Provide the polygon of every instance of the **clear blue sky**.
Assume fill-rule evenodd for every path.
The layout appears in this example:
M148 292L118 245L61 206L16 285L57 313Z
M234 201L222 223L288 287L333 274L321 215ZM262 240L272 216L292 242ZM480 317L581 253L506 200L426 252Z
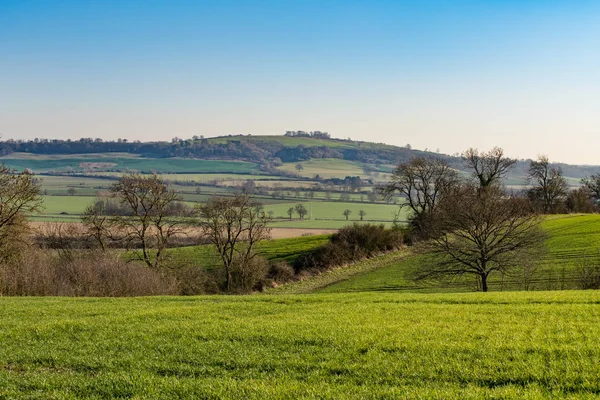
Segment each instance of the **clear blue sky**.
M483 0L479 1L310 1L127 1L60 1L0 0L0 132L7 138L68 138L91 137L159 140L196 135L212 136L233 133L280 134L287 130L324 130L335 136L433 149L448 153L460 152L470 146L484 149L500 144L511 156L528 158L544 152L553 160L600 165L600 37L600 1Z

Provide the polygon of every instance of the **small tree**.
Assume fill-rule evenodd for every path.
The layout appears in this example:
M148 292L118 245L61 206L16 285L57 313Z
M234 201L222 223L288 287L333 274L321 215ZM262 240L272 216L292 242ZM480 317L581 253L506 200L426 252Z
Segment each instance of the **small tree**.
M255 244L270 237L270 230L267 226L268 219L260 208L260 204L247 195L240 194L232 197L214 196L205 204L198 207L200 219L200 225L204 234L216 248L226 275L226 291L233 291L237 283L247 289L247 281L244 277L257 278L252 269L257 264L254 259L258 256L255 251Z
M302 164L301 163L297 163L299 164L296 164L295 169L299 172L304 170L304 168Z
M429 226L439 205L445 196L458 182L457 172L451 168L447 162L438 158L418 157L399 165L395 170L388 185L379 190L389 199L397 192L408 200L399 206L411 210L409 222L413 232L422 237L429 235Z
M112 223L111 217L107 214L104 201L99 200L94 203L86 207L82 216L81 219L84 229L84 234L94 242L98 244L102 251L106 250L108 240L112 235L111 229Z
M75 195L76 193L76 189L72 187L69 187L68 191L67 189L67 193L71 196Z
M367 213L363 210L361 208L358 213L361 221L363 221L364 215L365 217Z
M350 213L351 215L351 210L347 209L346 208L343 212L344 217L345 215L346 220L350 219L349 218Z
M529 191L529 197L535 203L539 204L544 213L554 212L559 202L566 197L568 188L566 180L563 176L562 171L559 167L551 167L547 156L541 154L536 161L531 161L528 173L528 182L534 186Z
M290 220L292 220L293 214L295 210L294 207L290 207L287 211L287 215L288 214Z
M303 204L298 204L295 206L295 210L296 212L302 220L303 220L308 211L304 206Z
M40 212L43 206L43 200L40 194L40 185L33 175L27 171L19 172L12 170L2 163L0 166L0 256L5 257L10 257L14 255L15 249L12 245L20 241L28 231L27 216L33 214Z
M495 147L487 152L480 152L476 149L470 147L463 155L467 168L472 171L473 176L481 188L489 187L495 184L499 184L511 168L515 165L517 160L505 157L503 149Z
M180 196L176 193L159 177L155 174L145 176L138 174L129 174L124 176L109 189L113 197L117 199L121 206L126 208L131 212L131 216L125 216L117 215L111 216L111 222L120 233L124 235L128 248L135 244L140 245L140 252L137 257L148 266L154 268L160 267L165 255L164 251L168 246L170 239L179 234L184 233L184 226L185 220L175 212L173 206L181 200Z

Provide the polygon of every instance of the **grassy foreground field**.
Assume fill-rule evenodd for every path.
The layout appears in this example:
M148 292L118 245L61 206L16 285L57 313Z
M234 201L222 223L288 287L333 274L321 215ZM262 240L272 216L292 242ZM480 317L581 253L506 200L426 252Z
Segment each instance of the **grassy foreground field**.
M592 398L600 394L600 348L597 339L600 334L600 291L556 292L431 295L407 294L343 294L331 295L102 299L31 298L0 298L0 398L56 398L189 398L224 399L307 398L544 398L551 397Z

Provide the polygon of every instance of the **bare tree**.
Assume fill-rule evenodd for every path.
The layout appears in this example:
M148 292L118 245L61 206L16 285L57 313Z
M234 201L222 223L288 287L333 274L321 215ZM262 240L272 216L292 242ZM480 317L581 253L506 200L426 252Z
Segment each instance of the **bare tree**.
M18 172L9 168L5 164L0 164L0 251L2 256L9 256L11 245L21 240L28 230L27 216L33 214L40 212L43 206L43 200L40 194L40 184L31 173L26 171Z
M396 191L407 199L401 206L411 209L412 215L408 218L414 231L421 236L427 236L428 226L443 198L458 181L458 174L443 160L438 158L418 157L400 165L395 169L387 186L382 188L381 192L389 199Z
M86 207L82 216L81 219L84 229L84 234L86 237L99 245L102 251L105 251L107 246L107 242L112 236L112 220L106 209L104 201L100 199L94 203Z
M516 159L505 158L503 148L495 147L487 152L480 152L476 149L472 148L467 149L463 155L467 166L472 172L475 179L481 188L486 188L496 183L500 183L507 173L516 163Z
M528 173L528 182L534 186L529 191L529 198L536 203L541 203L541 207L544 213L556 212L556 207L558 202L566 197L568 188L566 180L563 175L560 167L552 167L547 156L541 154L536 161L531 161Z
M488 291L488 276L495 271L504 274L521 264L523 260L540 251L544 236L539 226L540 220L531 210L529 203L526 199L508 196L501 186L492 186L483 191L478 185L467 183L456 188L452 196L447 196L436 216L436 228L439 232L423 245L423 249L433 254L436 261L426 266L419 274L420 278L441 275L459 275L470 274L478 276L483 291Z
M230 197L218 196L212 197L207 203L199 207L200 224L205 235L216 248L226 274L226 288L228 292L234 288L235 274L247 274L256 256L255 247L257 243L270 237L270 228L267 227L268 219L260 208L261 204L253 200L250 196L242 194Z
M304 206L303 204L298 204L295 206L295 210L298 214L302 220L303 220L308 211Z
M131 211L131 216L125 216L117 215L111 216L112 223L126 241L129 249L131 245L139 244L141 252L137 257L148 266L154 268L160 267L170 240L176 235L185 233L185 222L184 216L175 211L174 207L182 198L176 193L159 177L155 174L145 176L138 174L129 174L124 176L110 188L112 196L116 198L120 205Z
M351 215L351 210L347 209L346 208L343 212L344 217L345 215L346 220L350 219L349 218L350 213Z

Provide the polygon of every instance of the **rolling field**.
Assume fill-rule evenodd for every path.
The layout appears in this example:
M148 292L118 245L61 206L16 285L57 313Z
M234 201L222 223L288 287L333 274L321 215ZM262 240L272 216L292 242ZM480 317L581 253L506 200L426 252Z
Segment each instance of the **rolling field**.
M538 292L436 295L387 293L284 296L241 296L126 298L115 299L31 298L0 298L0 398L20 399L131 398L231 399L302 398L401 398L406 399L439 398L477 399L595 398L600 392L600 349L597 339L600 334L600 291L562 292Z
M324 244L328 241L329 235L315 235L263 241L257 244L256 252L270 261L286 261L292 263L301 253L309 251ZM211 269L214 265L221 265L217 254L212 245L201 245L199 246L192 246L170 249L169 254L179 263L192 263L197 266L207 269Z
M584 266L600 267L600 215L566 215L548 217L541 225L549 233L546 241L547 253L538 263L527 285L529 290L544 290L575 289L580 287L581 270ZM451 291L456 292L477 290L477 283L474 275L440 281L416 282L411 278L420 265L432 261L425 255L416 255L397 262L382 263L380 268L361 275L339 281L319 290L327 292L382 291L417 291L436 292ZM510 276L490 275L490 291L509 290L523 290L527 288L519 270Z

